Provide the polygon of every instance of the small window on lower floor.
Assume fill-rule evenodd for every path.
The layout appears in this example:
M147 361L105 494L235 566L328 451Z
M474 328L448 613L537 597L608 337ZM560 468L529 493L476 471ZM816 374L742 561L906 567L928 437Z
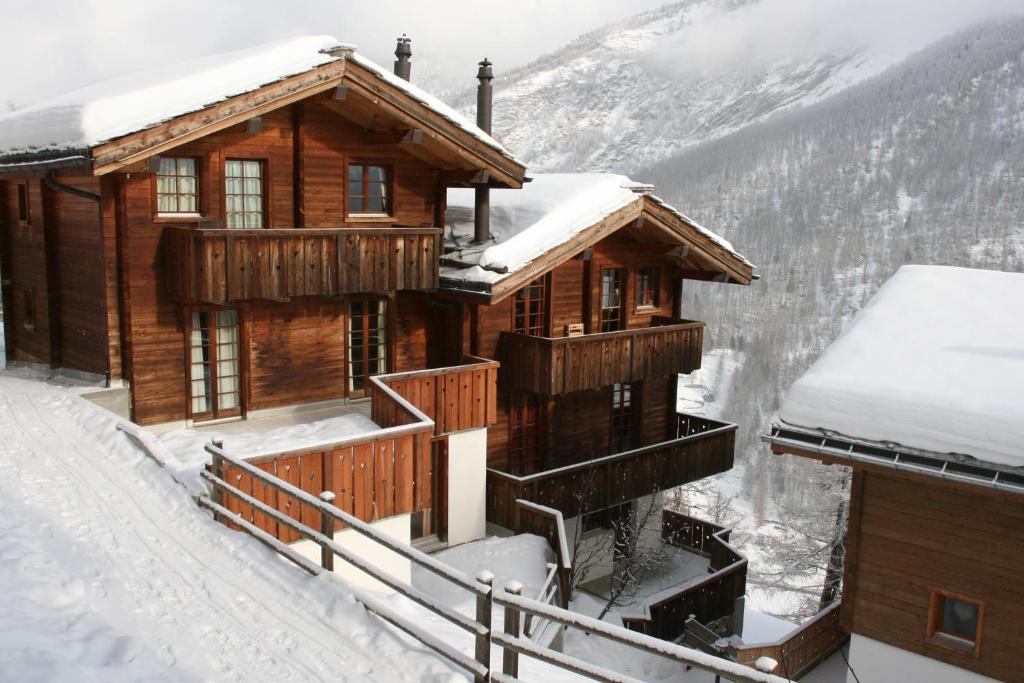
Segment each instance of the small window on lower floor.
M34 302L34 290L25 290L23 296L24 307L23 318L23 322L25 330L34 330L36 326L36 322Z
M928 627L928 639L935 644L965 651L977 655L980 651L985 606L982 602L958 595L938 590L932 590Z

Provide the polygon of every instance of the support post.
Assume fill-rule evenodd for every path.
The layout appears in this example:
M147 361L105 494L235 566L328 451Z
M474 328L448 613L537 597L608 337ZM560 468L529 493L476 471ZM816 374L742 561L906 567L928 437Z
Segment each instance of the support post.
M214 452L211 456L211 463L210 470L213 475L221 480L225 479L224 473L223 458ZM221 487L217 486L212 486L212 500L219 505L224 505L223 494ZM223 449L224 444L223 440L213 440L212 445L219 449Z
M508 605L504 609L504 634L517 639L520 635L520 622L521 616L519 610ZM518 652L508 648L504 648L502 669L503 673L514 678L518 678ZM506 584L505 593L520 597L523 587L521 583L513 580Z
M325 510L321 510L321 525L320 532L329 539L333 540L334 520ZM334 572L334 553L325 543L321 547L321 566L324 570ZM319 499L326 504L332 504L336 496L332 491L324 491L319 494Z
M490 676L491 632L493 601L493 584L494 576L491 572L483 570L476 577L477 581L486 587L486 591L477 595L476 610L476 621L484 627L485 633L476 635L475 659L485 667L487 674L483 677L478 677L474 679L480 683L486 683Z

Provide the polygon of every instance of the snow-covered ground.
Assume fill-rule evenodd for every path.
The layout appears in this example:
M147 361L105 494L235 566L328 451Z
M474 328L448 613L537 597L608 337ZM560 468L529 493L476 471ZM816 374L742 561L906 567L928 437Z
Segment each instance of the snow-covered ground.
M279 681L296 680L449 681L456 675L441 660L369 615L338 582L309 577L243 535L230 532L199 510L184 487L116 430L117 418L75 395L79 391L19 377L12 371L0 374L0 613L0 681Z

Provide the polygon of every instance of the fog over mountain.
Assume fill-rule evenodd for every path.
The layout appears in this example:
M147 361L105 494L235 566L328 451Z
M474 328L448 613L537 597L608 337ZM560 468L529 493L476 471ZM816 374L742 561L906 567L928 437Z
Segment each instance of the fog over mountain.
M714 21L738 28L757 12L754 1L732 0L714 3L683 2L601 30L510 76L498 99L499 135L532 162L531 170L616 169L655 184L659 195L735 243L758 267L761 279L747 288L710 283L686 284L686 315L708 321L707 351L715 348L721 391L711 397L740 428L736 469L717 484L748 515L740 523L746 551L752 554L754 605L795 617L815 612L821 574L805 566L826 548L817 539L833 537L837 506L846 496L841 471L804 460L772 456L760 441L783 394L886 279L903 263L947 264L1024 272L1024 17L1000 18L943 36L923 35L929 44L894 48L891 41L826 40L750 63L730 59L682 62L680 54L659 47ZM659 68L661 58L679 66L679 71ZM722 54L727 56L733 41L724 40Z
M631 172L686 148L728 133L786 108L812 103L874 75L944 35L976 19L997 15L1013 8L1013 2L945 0L925 3L907 0L852 2L845 0L690 0L663 7L584 35L561 50L507 73L497 64L495 131L534 171L605 170ZM465 90L454 98L464 110L473 111L473 93Z

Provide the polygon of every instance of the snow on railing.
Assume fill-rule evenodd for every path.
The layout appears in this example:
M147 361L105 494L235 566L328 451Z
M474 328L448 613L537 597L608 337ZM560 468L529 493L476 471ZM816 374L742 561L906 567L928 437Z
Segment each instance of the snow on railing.
M335 554L417 604L470 633L475 639L475 654L472 658L397 611L369 591L347 584L349 590L371 611L424 644L450 662L471 674L476 681L517 681L519 655L531 657L599 681L633 683L636 679L553 650L523 637L521 622L522 615L573 628L739 682L760 683L783 683L783 679L743 665L645 635L533 599L521 597L519 582L510 582L503 591L492 588L493 575L485 571L474 578L386 534L330 503L334 495L325 491L319 498L212 444L205 447L213 458L211 471L201 474L214 488L214 497L199 495L197 504L212 511L218 520L249 534L312 575L329 574L332 581ZM334 541L333 532L336 521L476 596L476 615L473 619L440 602ZM320 513L321 525L319 531L239 490L221 477L227 463L280 492L297 499ZM321 547L321 561L318 565L220 503L222 496L232 496L252 506ZM504 632L492 628L493 605L505 607ZM491 643L496 643L503 648L501 672L491 667Z

